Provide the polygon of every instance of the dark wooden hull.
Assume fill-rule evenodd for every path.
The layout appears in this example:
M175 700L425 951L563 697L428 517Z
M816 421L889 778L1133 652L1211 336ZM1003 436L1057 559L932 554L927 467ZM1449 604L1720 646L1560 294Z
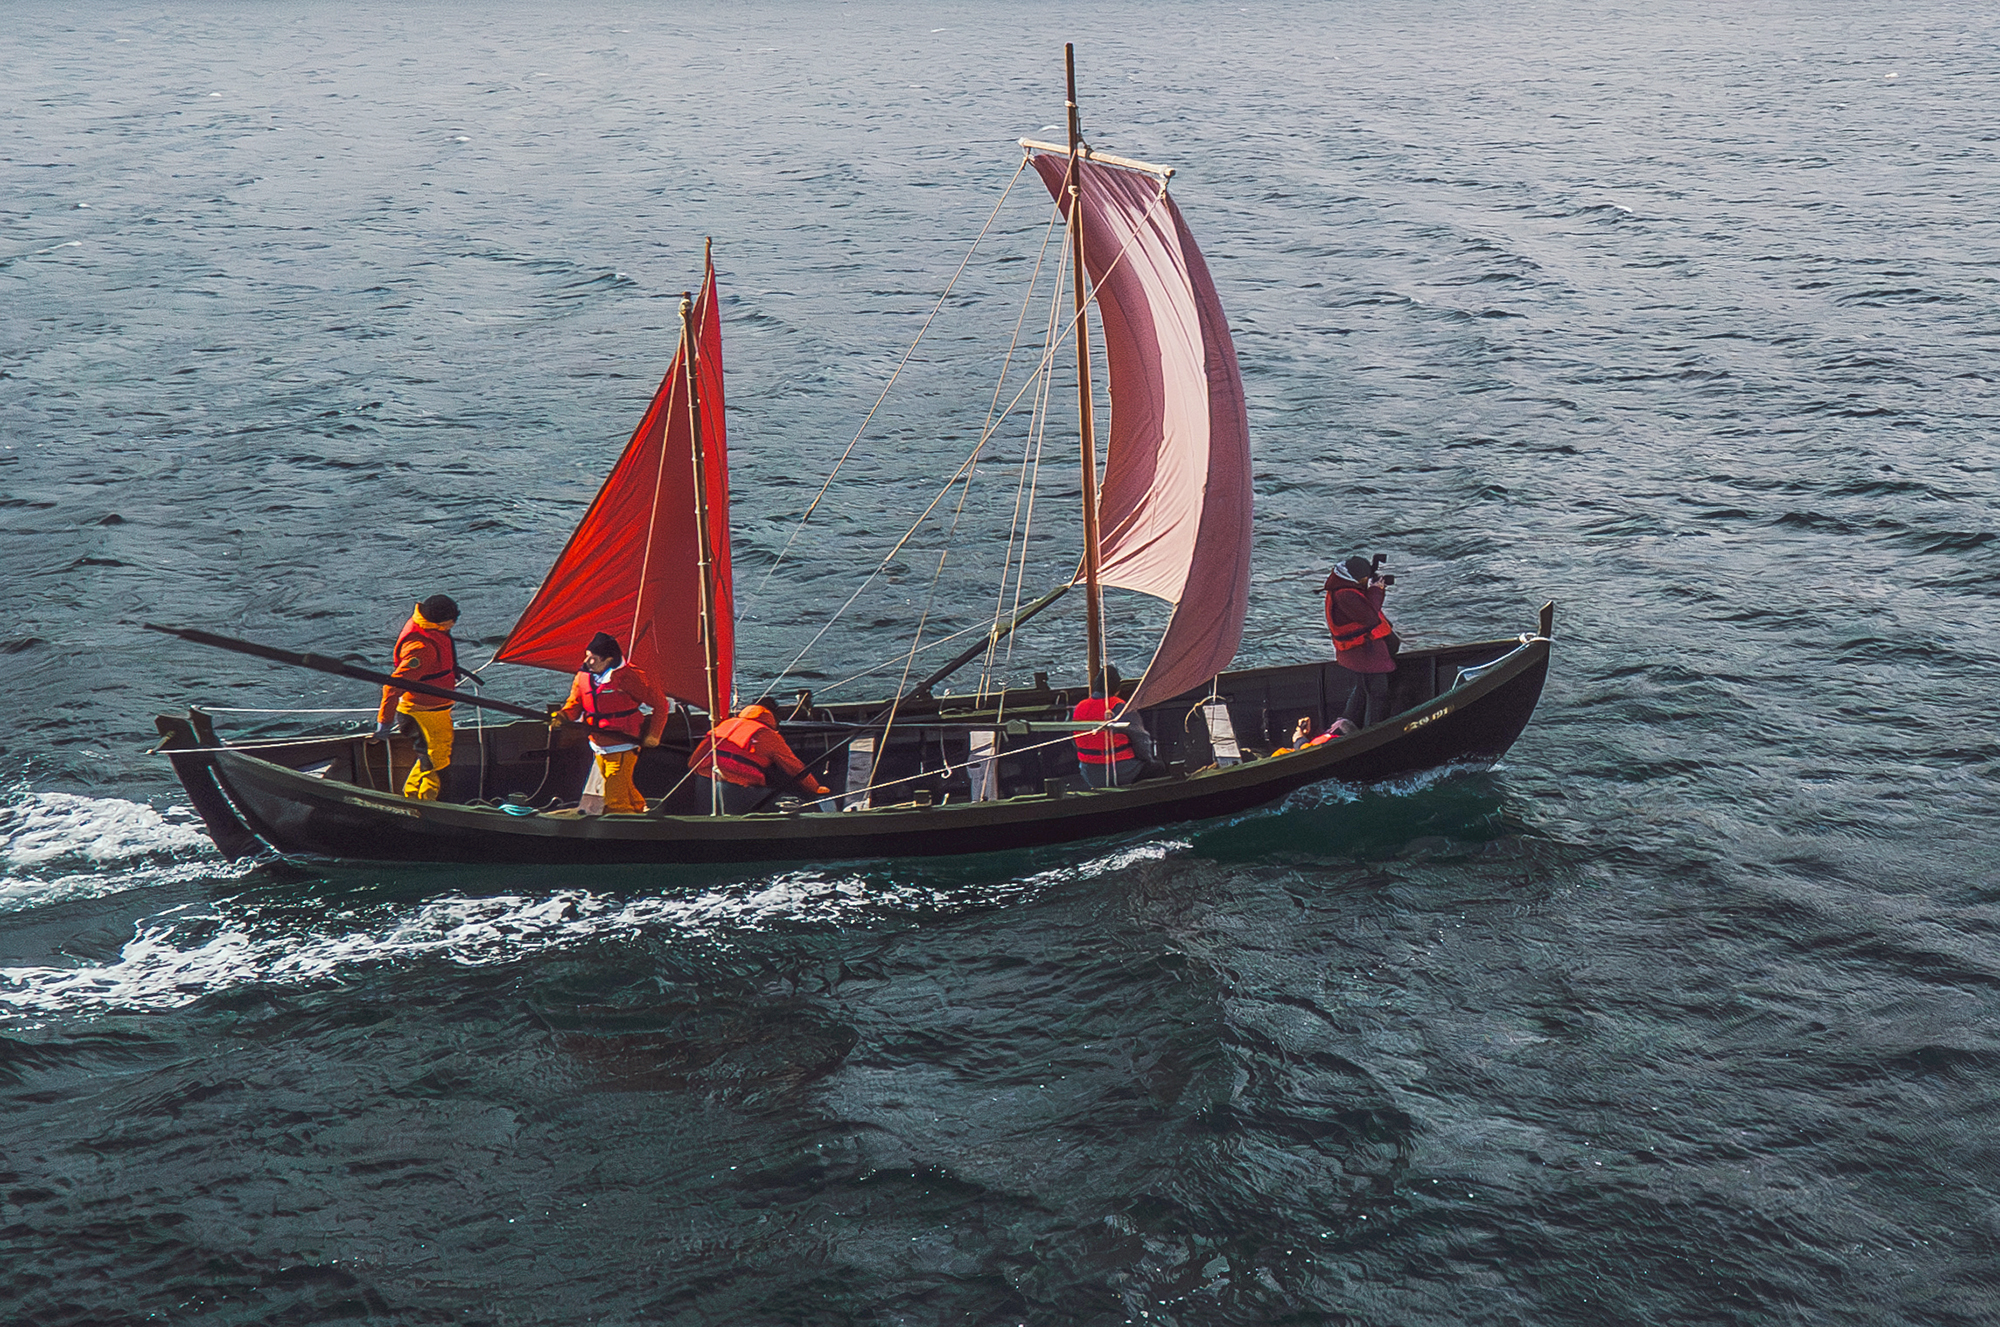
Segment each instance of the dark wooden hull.
M918 779L931 778L938 806L899 805L841 812L783 810L740 817L673 813L693 809L684 791L645 815L513 814L494 806L415 801L390 791L368 762L382 757L352 734L305 745L220 745L202 715L158 721L175 768L217 845L232 858L264 844L282 854L366 861L519 864L672 864L849 860L979 853L1082 841L1242 813L1324 780L1371 783L1454 765L1486 765L1504 753L1524 729L1540 696L1549 664L1551 608L1545 608L1540 635L1405 653L1399 661L1391 718L1349 738L1221 768L1205 764L1214 751L1195 715L1202 695L1189 695L1145 711L1171 774L1117 790L1081 790L1050 774L1051 762L1075 763L1067 742L1036 742L1035 762L1002 782L998 800L952 802L950 733L964 731L948 697L906 718ZM1246 750L1270 751L1301 716L1323 728L1344 701L1341 673L1330 664L1307 664L1227 673L1216 683ZM501 780L526 757L540 758L544 785L553 772L580 788L584 756L515 747L546 740L536 724L498 728L478 775ZM1040 700L1042 713L1060 714L1071 697L1050 691ZM656 782L676 771L677 756L654 752ZM927 740L936 743L938 774L923 775ZM834 720L869 707L815 711ZM802 757L812 760L812 742L795 736ZM1009 715L1028 704L1009 696Z

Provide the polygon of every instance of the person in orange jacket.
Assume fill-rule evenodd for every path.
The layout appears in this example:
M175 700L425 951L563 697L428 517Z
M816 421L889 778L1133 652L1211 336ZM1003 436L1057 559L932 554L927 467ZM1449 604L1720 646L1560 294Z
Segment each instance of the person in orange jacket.
M452 701L399 688L392 683L384 685L373 741L387 741L399 726L415 727L418 756L401 790L405 796L421 800L439 800L443 785L443 773L452 763L453 742ZM459 606L447 595L435 594L416 604L394 647L394 665L391 676L447 688L455 687L458 677L471 675L458 665L451 630L459 616Z
M833 791L805 772L805 767L778 731L775 711L761 703L754 703L716 724L689 755L688 767L697 774L698 804L715 806L718 793L722 814L745 814L775 799L768 791L772 787L797 788L810 795L823 796Z
M600 631L589 642L566 702L551 714L551 727L566 721L584 721L591 727L590 743L595 755L595 767L603 785L603 810L608 813L635 814L646 812L648 805L633 783L640 749L659 745L660 731L672 705L639 669L625 662L618 640Z

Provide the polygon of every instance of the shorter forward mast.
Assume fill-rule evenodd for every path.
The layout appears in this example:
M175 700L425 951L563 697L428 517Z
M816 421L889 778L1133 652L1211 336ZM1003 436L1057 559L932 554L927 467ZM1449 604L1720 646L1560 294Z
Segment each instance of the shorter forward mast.
M719 637L716 630L717 598L712 564L714 541L707 483L693 483L699 552L700 620L706 687L706 710L713 720L720 717L731 698L720 693ZM696 364L699 357L698 343L691 330L692 298L684 291L680 306L681 344L679 357L685 380L692 459L695 475L705 475L701 400ZM713 305L712 241L705 240L704 259L706 282L704 293ZM728 538L726 508L722 535L725 545Z
M730 701L733 682L733 611L727 452L719 311L713 262L706 262L703 288L692 300L683 295L677 353L638 427L585 515L496 657L501 661L570 672L578 667L584 647L597 631L620 637L628 661L643 670L665 693L715 714Z

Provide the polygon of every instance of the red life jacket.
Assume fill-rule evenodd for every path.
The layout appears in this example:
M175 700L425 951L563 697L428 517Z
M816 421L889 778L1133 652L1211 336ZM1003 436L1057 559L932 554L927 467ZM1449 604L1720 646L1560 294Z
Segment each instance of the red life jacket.
M414 679L434 686L453 687L457 673L455 642L448 631L421 623L413 616L399 635L394 650L394 658L400 665L406 644L414 640L427 644L440 667L435 671L416 674ZM409 708L426 710L449 709L453 701L409 691L404 695Z
M1372 640L1384 639L1394 633L1393 625L1378 609L1374 609L1378 620L1373 626L1346 620L1344 616L1337 621L1335 611L1337 595L1351 587L1341 586L1336 589L1330 588L1326 593L1325 608L1327 625L1337 652L1355 649ZM1368 602L1363 594L1363 604ZM1363 593L1357 589L1353 593Z
M635 743L640 741L644 730L645 716L636 697L621 688L618 675L626 666L622 663L612 669L602 684L587 669L579 671L580 703L586 720L600 730L592 735L597 741L614 744L617 736L625 736Z
M690 764L698 774L740 786L751 787L765 786L773 757L758 753L751 744L757 732L767 726L754 720L736 716L718 722L691 757Z
M1076 734L1073 739L1080 762L1102 766L1134 757L1131 741L1123 732L1107 729L1101 732ZM1072 720L1083 722L1113 719L1124 704L1121 700L1090 696L1079 702L1073 710Z

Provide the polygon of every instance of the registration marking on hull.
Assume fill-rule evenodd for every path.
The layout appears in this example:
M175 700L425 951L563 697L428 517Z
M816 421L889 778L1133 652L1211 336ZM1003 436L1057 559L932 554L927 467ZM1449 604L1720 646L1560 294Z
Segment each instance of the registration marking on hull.
M411 808L394 806L358 797L344 797L340 800L350 805L373 811L399 815L421 819L421 813Z
M1407 734L1451 713L1454 707L1447 706L1404 725L1402 731Z

